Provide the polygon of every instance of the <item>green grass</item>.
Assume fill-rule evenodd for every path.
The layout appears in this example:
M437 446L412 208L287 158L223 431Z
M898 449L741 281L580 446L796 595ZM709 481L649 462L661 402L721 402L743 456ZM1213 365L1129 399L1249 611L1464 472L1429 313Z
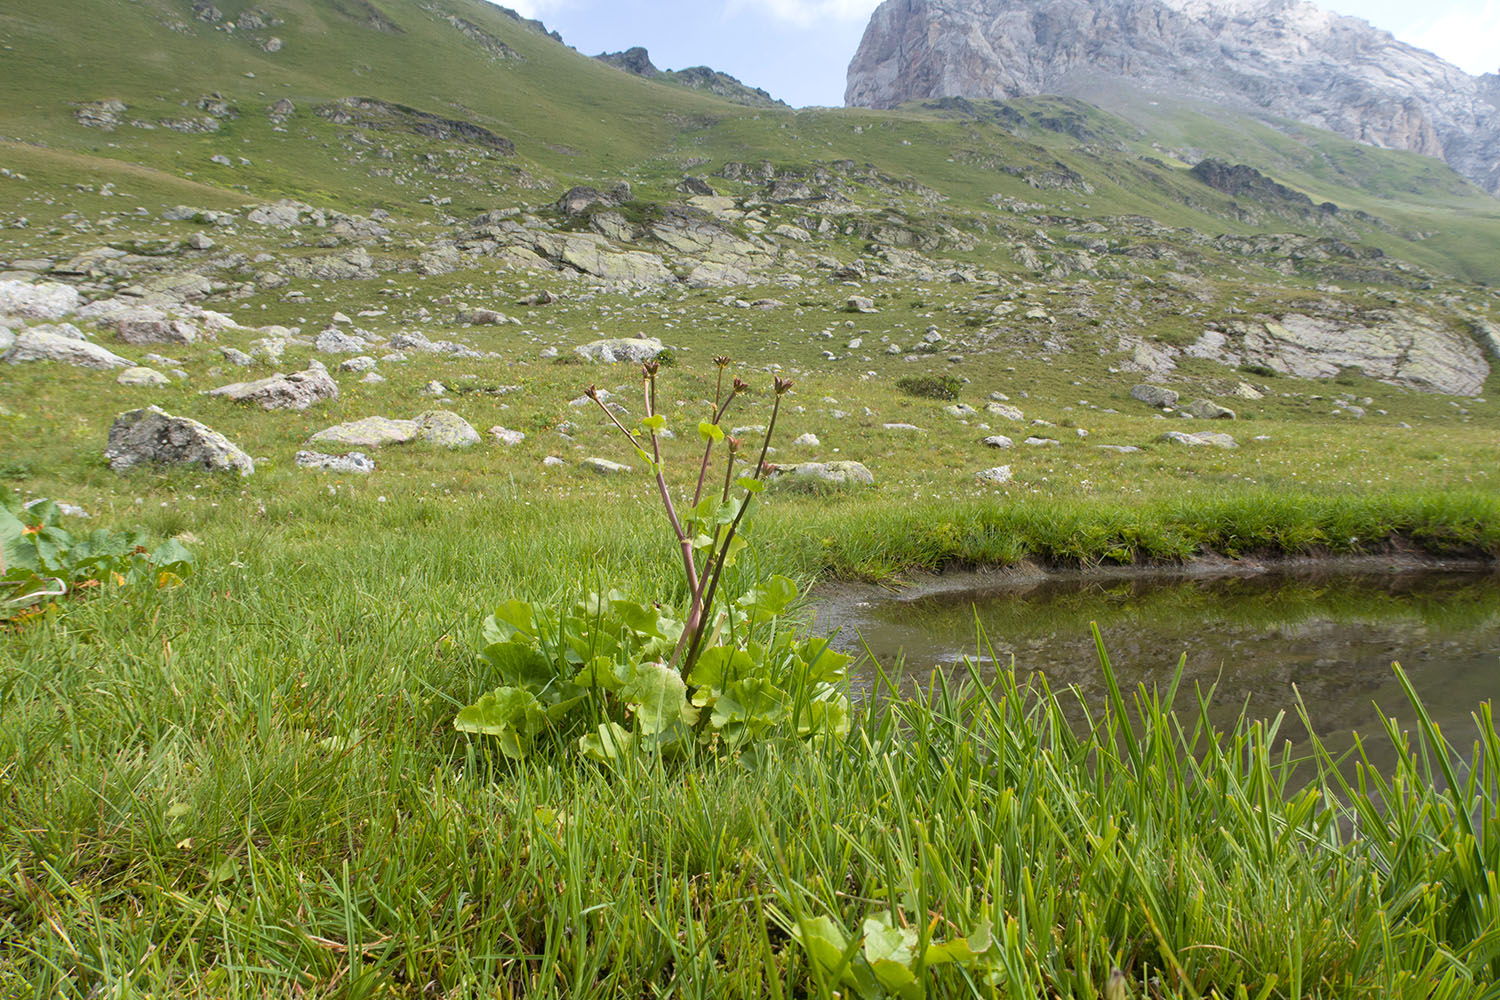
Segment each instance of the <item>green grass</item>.
M228 366L217 347L250 348L250 329L165 353L187 373L160 390L121 387L107 374L27 364L0 373L0 479L19 492L81 504L101 524L196 537L197 571L181 587L74 599L0 634L0 997L823 996L839 973L812 967L790 929L826 916L847 932L884 911L943 937L992 923L1004 960L997 989L950 969L925 972L937 995L1096 996L1118 964L1139 996L1478 996L1492 984L1495 750L1487 743L1454 804L1427 781L1434 759L1403 759L1399 789L1343 787L1331 760L1285 765L1270 730L1246 720L1213 750L1207 734L1141 705L1130 751L1118 698L1093 734L1069 731L1044 690L950 688L862 721L844 747L767 746L737 758L668 766L645 758L614 774L550 752L518 765L452 731L455 712L496 683L474 654L487 608L508 597L540 602L612 587L680 605L684 596L638 460L595 412L567 405L594 381L638 410L638 371L544 360L602 335L660 335L675 351L663 395L671 483L693 475L696 428L723 352L757 389L724 423L764 424L771 371L795 377L773 460L861 460L877 482L856 492L769 490L758 503L744 572L783 571L804 584L973 566L1163 564L1195 558L1414 552L1493 560L1500 553L1499 372L1474 400L1429 395L1354 376L1313 382L1182 358L1171 385L1236 408L1235 451L1163 445L1161 431L1187 427L1132 400L1120 337L1188 344L1207 326L1315 307L1404 308L1455 325L1496 312L1495 206L1432 161L1167 107L1143 136L1123 117L1048 98L1013 103L1028 122L1014 130L938 111L750 109L603 68L476 2L377 2L403 34L362 27L356 0L285 0L279 54L193 19L186 3L62 3L0 13L9 88L0 128L0 256L4 262L214 238L211 255L147 258L226 282L204 307L314 333L342 310L380 339L413 328L493 355L382 362L380 387L340 374L340 397L304 413L245 410L202 391L271 370ZM541 213L570 184L633 183L632 220L656 219L685 171L742 200L761 187L711 176L729 159L807 170L845 158L853 216L760 204L729 226L741 237L830 218L835 230L807 244L784 240L764 285L731 289L602 289L562 273L502 269L486 257L444 276L417 276L409 263L458 221L505 206ZM288 196L347 212L392 211L377 280L235 288L288 257L321 254L321 235L160 220L177 203L228 210ZM369 478L305 473L291 458L319 428L373 414L405 418L436 405L529 435L518 447L383 449ZM100 454L115 414L152 403L215 426L258 460L245 481L181 469L111 473ZM1232 153L1315 197L1380 216L1389 227L1251 217L1160 158L1153 141ZM481 124L517 143L513 159L460 143L334 126L317 107L362 94ZM77 126L74 103L120 96L143 121L190 115L198 95L219 91L240 110L213 135ZM882 225L926 242L937 279L832 283L823 267L884 260L870 233ZM1290 232L1382 248L1379 265L1226 250L1212 238ZM899 386L949 383L973 406L1003 392L1026 418L955 417ZM440 17L447 10L476 23L525 58L494 62ZM1062 163L1096 191L1036 189L1019 176ZM521 326L462 328L459 304L505 309ZM632 478L600 479L577 465L590 454L638 465ZM1105 240L1092 274L1057 272L1089 237ZM1043 124L1075 114L1100 138L1085 145ZM282 95L299 109L283 133L263 113ZM770 312L737 308L728 294L784 301ZM542 287L561 296L544 309L512 305ZM875 314L841 312L855 290L876 300ZM1014 479L989 487L974 473L1002 463ZM294 345L278 370L303 368L312 351ZM1333 402L1369 399L1358 422ZM450 404L424 394L432 379L450 386ZM995 433L1019 442L1001 453L980 443ZM1472 845L1461 820L1483 799ZM1242 378L1265 397L1233 397ZM250 2L218 0L231 19Z
M391 542L364 551L365 579L337 579L358 564L290 566L262 547L178 590L75 606L28 629L3 685L6 825L0 832L0 990L7 996L473 996L825 996L829 979L785 932L801 920L825 916L852 933L865 917L891 911L926 935L947 939L989 921L998 940L994 989L949 967L922 973L939 996L1098 996L1112 968L1125 968L1136 995L1477 996L1493 981L1493 905L1483 879L1496 868L1494 729L1450 808L1429 778L1438 761L1417 737L1393 787L1348 788L1334 760L1319 757L1314 781L1294 783L1271 726L1245 719L1221 735L1179 725L1151 691L1090 706L1091 730L1063 721L1068 699L1002 673L993 687L945 686L861 722L842 746L765 745L734 759L669 764L643 757L606 772L557 749L520 764L451 732L452 711L485 685L452 614L453 579L416 570L380 583L371 563ZM468 570L481 579L496 569L480 558ZM1479 815L1475 841L1459 817ZM196 612L212 589L213 618Z

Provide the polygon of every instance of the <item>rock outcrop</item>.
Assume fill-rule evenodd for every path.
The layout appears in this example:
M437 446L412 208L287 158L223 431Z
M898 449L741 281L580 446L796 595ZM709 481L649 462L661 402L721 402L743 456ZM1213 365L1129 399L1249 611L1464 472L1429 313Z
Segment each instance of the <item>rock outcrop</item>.
M316 365L304 371L276 375L255 381L230 384L210 391L209 395L225 397L233 401L257 405L266 410L278 409L305 410L316 403L338 397L338 387L325 368Z
M1381 147L1408 150L1439 158L1492 193L1500 193L1500 117L1491 96L1495 86L1360 20L1328 12L1302 0L886 0L874 13L849 70L845 100L848 105L889 108L910 100L949 97L1001 99L1059 93L1110 106L1110 92L1132 89L1208 101L1246 111L1294 119Z
M113 470L123 472L141 464L178 464L197 465L210 470L236 470L243 476L253 473L254 464L249 456L220 433L195 420L172 415L155 406L121 413L115 420L110 430L104 455Z

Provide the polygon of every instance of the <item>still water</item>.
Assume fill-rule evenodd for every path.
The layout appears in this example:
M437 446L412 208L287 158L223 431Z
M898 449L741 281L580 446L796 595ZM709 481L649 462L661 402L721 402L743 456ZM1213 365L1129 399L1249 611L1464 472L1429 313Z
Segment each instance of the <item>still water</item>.
M1348 746L1352 730L1371 738L1372 762L1383 765L1394 760L1380 722L1382 713L1413 730L1414 716L1390 666L1399 660L1443 732L1466 756L1476 732L1471 712L1500 695L1500 574L1464 572L1342 573L1280 573L1206 579L1152 576L1060 579L1024 584L942 585L895 598L865 591L840 594L824 605L822 621L841 630L836 643L848 652L866 652L908 687L926 683L934 669L966 678L965 657L986 677L1013 660L1020 675L1042 670L1054 690L1075 685L1091 708L1104 705L1105 689L1088 625L1097 621L1122 687L1128 694L1139 683L1166 690L1182 655L1187 663L1177 705L1189 716L1196 715L1194 685L1213 689L1209 715L1220 727L1230 725L1243 708L1260 719L1287 712L1281 735L1299 745L1307 735L1296 719L1294 684L1316 729L1330 746ZM875 672L867 661L862 677L868 692ZM975 642L981 628L989 646Z

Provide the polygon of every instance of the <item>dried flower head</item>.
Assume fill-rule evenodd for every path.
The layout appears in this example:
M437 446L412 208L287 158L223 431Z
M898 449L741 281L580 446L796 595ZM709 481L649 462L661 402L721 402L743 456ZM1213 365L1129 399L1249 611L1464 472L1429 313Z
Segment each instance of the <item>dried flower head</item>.
M646 378L653 378L659 373L660 367L660 363L653 360L642 363L643 373Z
M582 391L587 398L597 401L598 400L599 392L597 385L591 384Z
M735 377L732 386L732 393L737 394L743 393L749 391L750 385L739 377Z
M774 391L777 396L785 395L794 385L792 378L784 378L777 375L774 379Z
M718 355L713 358L713 362L718 368L722 369L727 367L731 360L728 355Z
M731 455L736 454L739 450L743 443L741 438L732 436L727 436L726 441L728 450Z

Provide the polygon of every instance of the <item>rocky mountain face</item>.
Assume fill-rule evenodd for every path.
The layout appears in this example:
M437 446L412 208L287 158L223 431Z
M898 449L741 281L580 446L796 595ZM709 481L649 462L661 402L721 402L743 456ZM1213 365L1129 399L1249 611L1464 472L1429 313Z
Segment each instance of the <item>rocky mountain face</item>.
M1199 100L1301 121L1380 147L1409 150L1441 159L1492 194L1500 194L1500 75L1476 77L1361 20L1328 12L1301 0L886 0L874 13L848 72L846 104L890 109L910 100L947 97L1006 99L1043 93L1095 99L1122 81L1147 92Z

